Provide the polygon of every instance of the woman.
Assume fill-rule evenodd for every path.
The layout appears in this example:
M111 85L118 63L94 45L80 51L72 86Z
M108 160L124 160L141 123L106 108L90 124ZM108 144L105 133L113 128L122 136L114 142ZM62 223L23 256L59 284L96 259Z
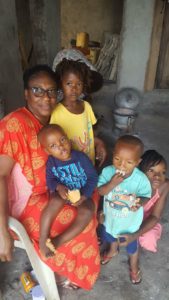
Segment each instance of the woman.
M162 231L162 227L159 221L163 213L169 191L169 180L166 176L167 168L167 164L165 160L161 154L154 150L148 150L143 154L141 162L139 168L146 174L150 181L152 188L152 198L145 204L144 209L144 220L139 230L134 234L123 235L126 241L120 244L125 245L129 243L138 238L139 238L139 242L141 247L152 252L157 252L157 241L160 239Z
M5 117L0 123L0 205L0 261L10 261L13 244L11 237L8 230L8 215L11 215L19 220L24 225L36 248L39 254L39 225L41 213L48 202L49 197L46 185L45 170L45 164L47 159L47 155L41 147L37 139L37 134L41 127L48 123L52 111L55 105L57 92L56 88L55 73L47 66L39 65L25 72L24 77L24 86L26 106L15 111ZM68 242L58 248L54 257L46 258L42 257L52 270L60 275L59 280L62 286L73 288L81 287L88 290L92 288L96 280L100 270L100 262L96 232L96 218L93 218L84 231ZM64 206L54 222L51 231L51 236L53 237L65 231L73 221L76 216L76 207Z

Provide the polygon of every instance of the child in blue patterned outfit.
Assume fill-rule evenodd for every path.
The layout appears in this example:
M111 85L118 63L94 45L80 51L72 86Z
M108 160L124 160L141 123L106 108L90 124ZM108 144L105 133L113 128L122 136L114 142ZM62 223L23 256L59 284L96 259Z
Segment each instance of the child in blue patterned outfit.
M108 263L112 257L118 253L121 240L117 236L127 233L133 233L138 230L143 220L143 207L137 204L138 201L143 204L141 200L146 200L150 198L151 194L151 185L146 175L137 168L137 167L140 162L144 147L142 141L136 137L128 135L124 135L116 141L113 153L113 165L107 167L103 169L101 174L99 177L98 187L100 195L104 196L104 214L105 218L102 228L101 236L102 240L110 243L110 249L102 258L101 263L104 264ZM141 276L138 264L138 245L137 240L129 244L126 249L129 256L130 276L132 283L137 284L141 281Z
M85 153L71 149L71 144L64 131L59 125L54 124L50 124L43 127L38 134L38 139L46 151L49 155L47 162L46 171L47 185L50 192L50 201L43 211L40 224L40 251L46 256L51 256L52 253L45 244L49 236L50 229L52 222L56 216L63 207L66 202L77 207L77 215L73 224L71 224L70 233L66 235L67 239L71 239L71 235L78 235L88 224L92 218L94 213L94 204L91 198L93 192L97 185L98 177L97 173L91 161ZM70 195L72 190L79 190L79 198L75 203ZM62 240L60 244L67 242L67 240ZM58 248L56 244L54 248Z

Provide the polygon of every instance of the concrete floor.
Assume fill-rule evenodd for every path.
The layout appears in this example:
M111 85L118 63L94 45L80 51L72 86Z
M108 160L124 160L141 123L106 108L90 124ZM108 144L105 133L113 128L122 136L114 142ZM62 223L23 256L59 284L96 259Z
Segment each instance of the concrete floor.
M169 285L168 281L169 275L169 245L168 241L169 231L169 220L168 215L169 207L169 203L167 203L162 219L163 227L163 233L162 238L159 243L159 252L154 254L147 251L140 250L140 265L143 276L142 284L134 286L130 282L128 272L127 257L125 249L121 249L120 254L116 257L108 264L102 267L99 278L92 291L88 292L81 290L76 291L60 290L61 300L76 300L80 299L89 300L100 300L104 299L109 300L160 300L169 300ZM167 160L169 166L169 153L168 149L169 145L169 124L168 120L169 104L169 90L154 91L145 94L139 108L139 115L136 122L135 131L143 141L145 145L145 149L155 149L164 155ZM19 249L15 249L13 262L9 263L0 263L0 288L1 292L0 299L7 300L28 300L32 299L30 294L26 295L23 290L19 278L23 271L32 269L24 251ZM113 145L115 138L113 131L112 115L114 88L113 86L105 86L100 92L94 95L94 107L96 114L103 116L102 121L98 131L105 139L110 149Z

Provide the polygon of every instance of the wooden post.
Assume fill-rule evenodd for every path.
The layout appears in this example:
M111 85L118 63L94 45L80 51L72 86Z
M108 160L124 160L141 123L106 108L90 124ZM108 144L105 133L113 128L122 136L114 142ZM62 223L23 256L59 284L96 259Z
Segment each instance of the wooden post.
M154 18L152 32L151 45L148 63L146 73L144 87L145 91L150 91L154 89L155 80L158 61L160 49L161 36L162 32L163 21L165 8L165 0L156 0L154 12Z

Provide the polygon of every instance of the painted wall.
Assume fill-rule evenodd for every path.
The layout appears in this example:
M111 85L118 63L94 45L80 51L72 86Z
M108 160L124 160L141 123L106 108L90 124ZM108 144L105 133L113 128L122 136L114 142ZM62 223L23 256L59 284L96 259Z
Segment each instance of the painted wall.
M21 60L19 52L19 47L17 27L16 17L15 10L15 1L11 0L0 0L0 60L0 95L5 101L5 113L7 113L18 107L23 105L24 102L23 97L22 69L21 68Z
M123 12L124 12L123 18L123 22L121 36L121 52L119 60L118 73L118 81L117 79L118 88L130 86L137 88L144 91L144 84L147 62L148 62L150 47L152 28L153 22L154 8L155 0L141 0L125 0Z
M77 32L88 32L90 40L102 42L104 31L108 31L114 33L120 33L121 28L122 16L123 4L123 0L78 0L65 0L61 2L61 43L62 47L70 47L70 39L76 39Z

